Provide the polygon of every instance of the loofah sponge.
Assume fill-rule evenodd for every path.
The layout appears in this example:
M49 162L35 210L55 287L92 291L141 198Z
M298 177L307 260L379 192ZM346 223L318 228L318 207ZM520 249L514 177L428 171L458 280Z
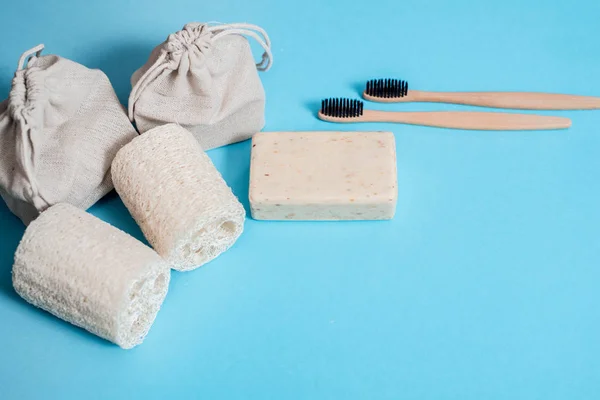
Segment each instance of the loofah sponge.
M15 291L28 302L58 317L127 349L142 343L152 324L167 293L170 279L170 270L167 264L150 248L134 238L88 213L65 203L60 203L49 208L28 226L16 252L12 275Z
M212 260L231 247L242 233L245 216L245 210L226 183L207 155L190 132L176 124L168 124L147 131L120 149L112 163L112 178L117 192L154 249L169 262L174 269L182 271L191 270Z

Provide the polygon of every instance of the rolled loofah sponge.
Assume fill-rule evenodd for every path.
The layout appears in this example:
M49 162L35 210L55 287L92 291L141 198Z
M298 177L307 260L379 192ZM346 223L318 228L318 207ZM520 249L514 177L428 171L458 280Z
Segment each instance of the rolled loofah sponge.
M49 208L28 226L16 252L12 274L15 291L28 302L58 317L127 349L142 343L152 324L167 293L170 279L170 267L150 248L124 232L69 204L60 203Z
M153 248L171 264L172 268L182 271L194 269L212 260L231 247L242 233L245 216L245 210L192 134L177 124L168 124L147 131L120 149L112 163L112 178L117 192Z

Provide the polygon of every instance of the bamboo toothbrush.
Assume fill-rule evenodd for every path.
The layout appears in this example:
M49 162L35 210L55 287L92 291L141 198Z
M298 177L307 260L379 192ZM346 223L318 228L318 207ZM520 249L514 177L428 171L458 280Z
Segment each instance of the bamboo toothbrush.
M408 90L408 84L405 80L391 79L374 79L367 82L363 95L363 99L375 102L436 102L498 108L538 110L579 110L600 109L600 97L560 94L525 92L435 92Z
M371 110L364 110L362 101L343 98L331 98L322 100L321 108L318 114L319 118L325 121L341 123L372 122L388 122L456 129L477 130L542 130L565 129L571 126L571 122L569 118L526 114L491 112L457 112L453 111L419 112L391 112Z

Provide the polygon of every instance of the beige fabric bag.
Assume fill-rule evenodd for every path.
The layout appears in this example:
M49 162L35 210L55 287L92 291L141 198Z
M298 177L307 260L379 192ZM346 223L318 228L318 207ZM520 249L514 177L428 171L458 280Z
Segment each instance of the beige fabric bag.
M20 59L8 99L0 104L0 194L12 212L27 225L40 213L52 205L62 202L68 203L82 209L87 209L113 188L110 171L110 165L117 151L137 135L105 74L56 55L40 55L44 45L39 45L23 54Z
M193 133L203 149L207 150L248 139L264 127L265 93L257 70L267 71L272 63L271 45L267 33L258 26L247 24L229 24L211 25L207 23L189 23L180 31L169 35L167 39L153 50L146 64L134 73L131 80L133 88L129 100L129 117L136 125L140 133L168 123L177 123ZM261 62L256 65L246 36L253 38L265 49Z

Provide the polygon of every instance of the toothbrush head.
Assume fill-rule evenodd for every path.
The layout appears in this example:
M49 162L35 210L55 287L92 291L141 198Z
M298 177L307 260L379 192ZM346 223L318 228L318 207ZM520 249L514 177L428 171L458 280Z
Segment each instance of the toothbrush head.
M322 105L318 116L322 116L336 118L355 118L363 115L363 101L344 98L331 98L322 100Z
M400 98L406 96L408 93L408 84L405 80L391 79L374 79L367 81L365 92L363 93L371 97L382 98Z

